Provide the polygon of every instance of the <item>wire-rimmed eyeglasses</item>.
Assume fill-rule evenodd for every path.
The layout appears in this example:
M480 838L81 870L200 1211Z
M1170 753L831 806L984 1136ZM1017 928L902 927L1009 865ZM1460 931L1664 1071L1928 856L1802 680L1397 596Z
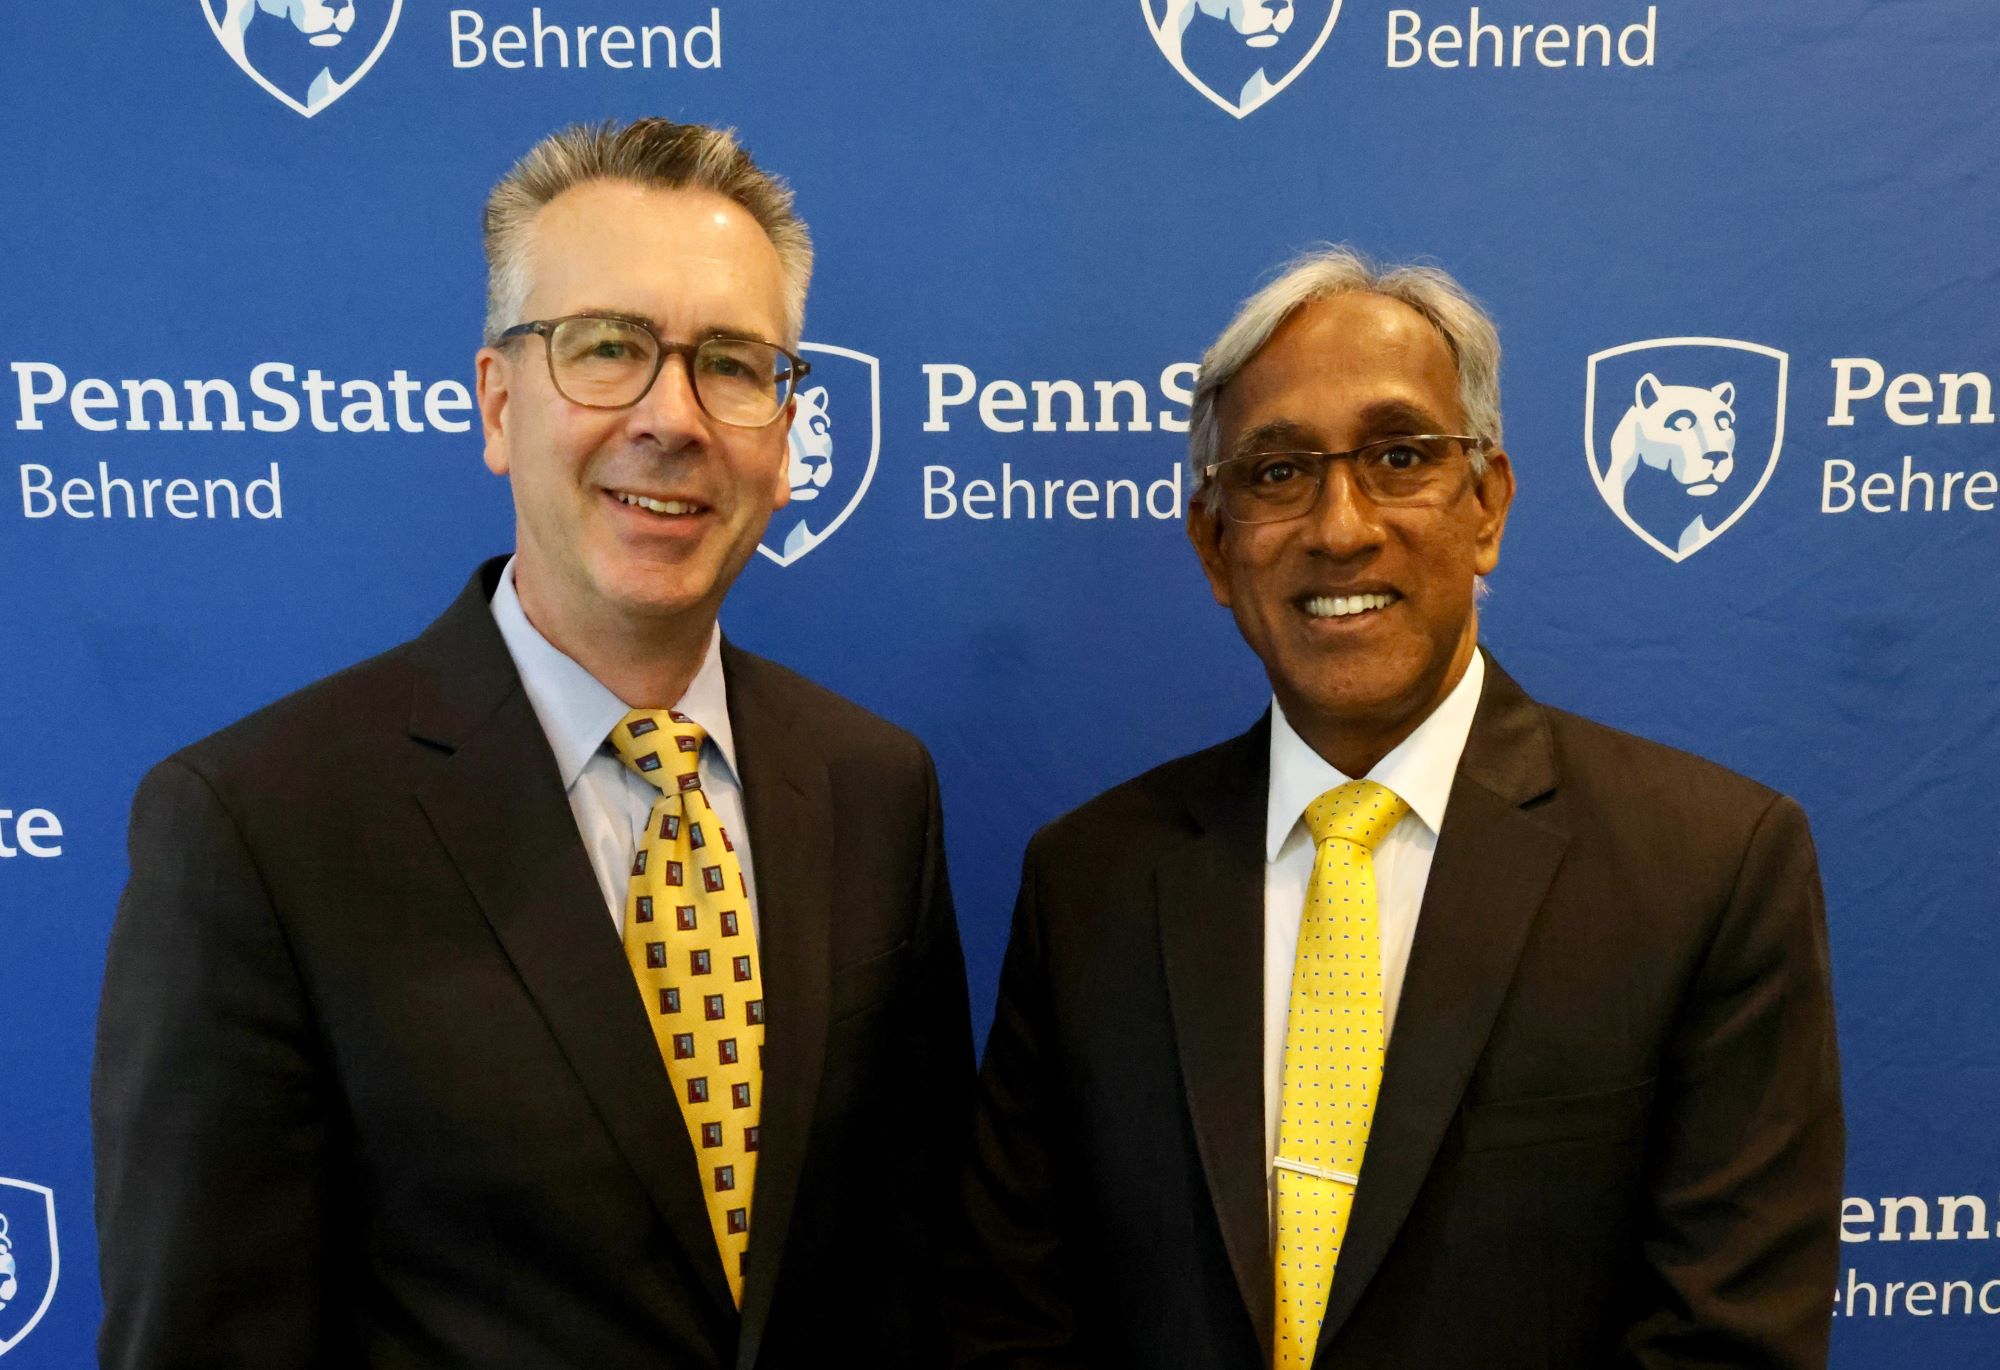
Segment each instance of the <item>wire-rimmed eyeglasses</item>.
M1359 493L1381 506L1420 506L1444 503L1456 494L1473 455L1491 447L1491 440L1467 435L1418 434L1384 438L1345 452L1295 450L1252 452L1210 464L1203 471L1204 481L1216 486L1222 514L1232 522L1248 524L1281 522L1305 515L1316 505L1331 462L1348 458Z
M687 370L698 405L713 419L736 427L761 427L778 418L811 365L780 345L748 337L714 336L690 343L666 343L641 321L613 316L574 315L520 323L500 333L496 345L533 333L544 338L551 384L567 399L586 408L619 409L636 405L651 389L669 356L679 356Z

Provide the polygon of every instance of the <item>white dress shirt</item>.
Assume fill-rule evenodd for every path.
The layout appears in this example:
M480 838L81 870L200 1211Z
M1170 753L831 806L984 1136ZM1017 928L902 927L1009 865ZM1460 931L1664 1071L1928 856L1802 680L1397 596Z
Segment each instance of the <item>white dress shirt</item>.
M1374 852L1377 892L1385 1034L1392 1030L1418 917L1453 780L1470 731L1484 679L1484 657L1476 650L1466 672L1441 704L1365 777L1388 787L1411 807ZM1263 1056L1267 1177L1275 1196L1274 1169L1280 1113L1283 1057L1296 947L1314 859L1314 845L1303 817L1306 807L1323 792L1350 780L1298 737L1274 697L1272 706L1266 852Z
M509 559L490 607L552 751L582 840L611 917L621 936L630 870L658 789L628 768L607 745L610 734L631 708L580 665L549 642L526 617L513 584L514 561ZM727 704L718 625L711 637L703 663L675 708L701 726L708 736L697 760L702 789L734 844L748 894L753 937L756 929L756 886Z

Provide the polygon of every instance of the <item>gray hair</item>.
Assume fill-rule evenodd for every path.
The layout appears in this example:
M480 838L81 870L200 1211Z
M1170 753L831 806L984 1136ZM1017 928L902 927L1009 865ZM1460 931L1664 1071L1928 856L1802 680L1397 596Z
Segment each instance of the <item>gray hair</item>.
M484 210L483 227L488 283L485 340L490 347L504 330L520 321L531 286L528 261L529 231L536 213L564 191L594 180L626 181L644 186L713 191L742 207L758 222L776 249L784 275L785 344L796 347L802 334L805 302L813 264L813 248L806 224L795 214L793 193L783 180L758 168L730 130L649 118L621 126L613 122L566 127L541 140L495 185Z
M1381 265L1346 245L1326 245L1300 255L1246 302L1203 357L1190 413L1190 462L1195 487L1200 488L1205 468L1221 458L1221 433L1216 411L1219 394L1295 312L1310 303L1350 293L1373 293L1403 302L1428 320L1447 344L1458 372L1460 398L1469 433L1500 446L1502 430L1499 396L1500 343L1495 325L1475 299L1448 272L1427 265ZM1473 453L1474 471L1484 470L1484 455Z

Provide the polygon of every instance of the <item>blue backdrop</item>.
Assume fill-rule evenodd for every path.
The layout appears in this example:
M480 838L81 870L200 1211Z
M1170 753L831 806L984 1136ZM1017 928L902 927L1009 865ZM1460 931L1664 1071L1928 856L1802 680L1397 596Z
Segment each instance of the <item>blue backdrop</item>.
M1179 532L1188 365L1270 267L1323 238L1442 262L1487 301L1503 327L1508 445L1521 486L1483 632L1506 667L1542 698L1712 757L1799 797L1815 822L1828 890L1851 1139L1836 1365L2000 1365L2000 1022L1992 1011L2000 649L1993 639L1996 337L2000 31L1987 0L1499 0L1475 9L1452 0L1102 0L1089 4L815 4L800 0L336 0L80 1L0 10L0 606L0 1294L6 1369L88 1365L97 1314L86 1096L95 1007L132 789L151 762L283 692L416 632L512 533L506 486L485 473L467 400L483 302L478 207L510 160L559 123L654 114L737 126L762 162L791 179L822 254L808 316L824 428L794 436L827 483L775 529L728 604L728 631L919 732L938 755L977 1020L988 1019L1019 853L1033 828L1119 778L1245 727L1268 693ZM1736 437L1726 474L1675 456L1680 431L1728 411Z

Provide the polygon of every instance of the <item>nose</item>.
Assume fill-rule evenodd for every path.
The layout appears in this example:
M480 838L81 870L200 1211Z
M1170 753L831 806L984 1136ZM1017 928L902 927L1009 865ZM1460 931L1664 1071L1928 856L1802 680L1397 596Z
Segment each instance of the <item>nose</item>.
M627 413L635 436L649 436L667 451L677 451L691 445L705 445L711 436L710 420L696 397L686 355L669 354L651 388Z
M1385 532L1379 507L1360 491L1349 460L1328 462L1317 501L1303 519L1313 550L1340 560L1371 553L1383 543Z

